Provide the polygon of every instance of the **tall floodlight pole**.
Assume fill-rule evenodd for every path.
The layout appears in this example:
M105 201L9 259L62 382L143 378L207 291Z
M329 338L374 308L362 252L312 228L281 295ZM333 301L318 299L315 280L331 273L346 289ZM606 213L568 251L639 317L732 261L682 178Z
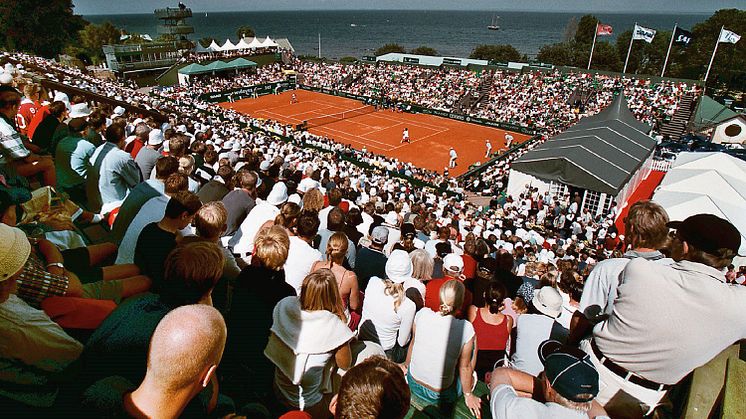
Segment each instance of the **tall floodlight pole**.
M672 33L671 38L666 56L661 74L661 77L663 77L666 70L667 64L670 54L672 46L676 32L677 27L677 23L676 22Z
M322 58L321 41L321 37L319 32L318 37L318 58L320 59Z

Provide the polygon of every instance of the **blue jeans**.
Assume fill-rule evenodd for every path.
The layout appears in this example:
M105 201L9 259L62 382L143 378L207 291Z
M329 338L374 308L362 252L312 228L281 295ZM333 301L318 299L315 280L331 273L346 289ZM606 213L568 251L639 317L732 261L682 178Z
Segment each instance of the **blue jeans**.
M462 389L460 381L458 377L455 378L453 383L449 387L438 392L432 390L418 383L408 370L407 375L407 380L412 395L429 404L436 404L440 402L453 403L462 395Z

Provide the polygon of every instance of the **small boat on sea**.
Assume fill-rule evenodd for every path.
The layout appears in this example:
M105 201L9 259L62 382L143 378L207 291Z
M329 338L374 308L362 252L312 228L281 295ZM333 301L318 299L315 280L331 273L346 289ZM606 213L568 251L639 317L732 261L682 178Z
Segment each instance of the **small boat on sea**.
M351 22L350 27L357 27L357 25L353 23L352 24Z
M486 27L490 30L500 30L500 26L497 23L499 19L499 16L493 15L491 24Z

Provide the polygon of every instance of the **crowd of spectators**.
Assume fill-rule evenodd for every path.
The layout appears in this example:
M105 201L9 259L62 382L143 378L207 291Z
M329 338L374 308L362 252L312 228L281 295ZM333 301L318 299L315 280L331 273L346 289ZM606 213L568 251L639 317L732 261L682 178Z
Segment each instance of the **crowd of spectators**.
M568 417L641 416L662 405L670 387L746 334L745 289L734 272L725 274L740 246L740 233L728 222L708 214L672 222L660 206L648 200L633 204L625 220L625 238L615 230L616 209L595 215L580 207L580 196L550 196L528 188L519 197L496 196L491 205L483 208L393 175L448 182L409 165L354 151L344 145L202 102L180 88L161 89L150 96L122 83L101 80L41 58L12 54L26 66L6 68L11 80L0 79L0 148L4 157L0 187L0 348L0 408L12 416L26 416L268 417L404 417L412 404L445 411L462 406L477 418ZM42 95L33 77L43 76L162 114L162 119L64 94ZM103 229L103 243L86 245L78 229ZM449 73L439 79L461 90L474 83ZM46 207L28 205L42 192L50 195ZM60 208L54 217L40 217L53 204ZM362 167L340 156L369 163Z

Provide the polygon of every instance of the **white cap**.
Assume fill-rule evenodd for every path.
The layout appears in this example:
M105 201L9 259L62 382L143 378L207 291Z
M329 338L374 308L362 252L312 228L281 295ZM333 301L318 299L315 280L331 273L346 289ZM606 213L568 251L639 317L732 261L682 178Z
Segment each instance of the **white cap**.
M80 103L71 105L70 118L80 118L89 116L92 112L87 103Z

